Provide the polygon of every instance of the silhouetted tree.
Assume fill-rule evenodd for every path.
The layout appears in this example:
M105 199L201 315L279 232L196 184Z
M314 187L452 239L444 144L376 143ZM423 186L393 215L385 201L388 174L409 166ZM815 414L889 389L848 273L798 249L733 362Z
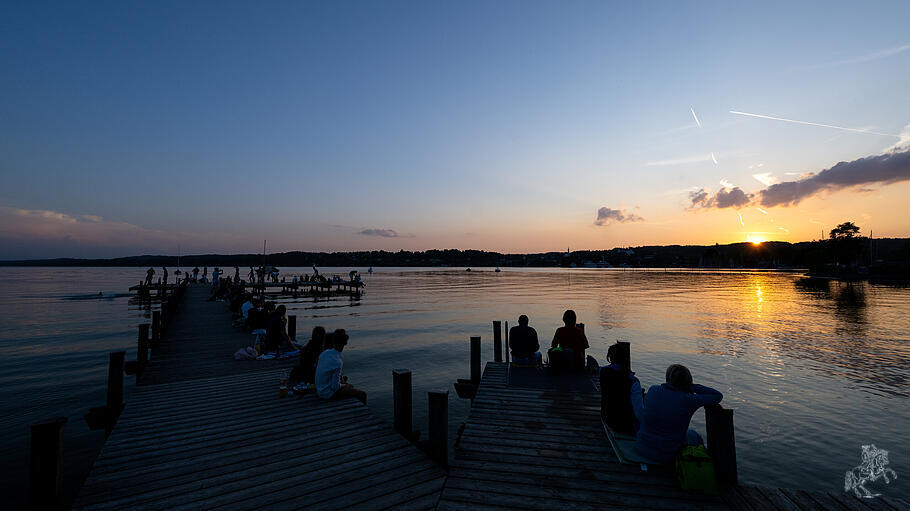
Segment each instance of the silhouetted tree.
M852 222L845 222L840 224L830 231L829 237L836 264L854 264L859 258L862 252L863 242L862 238L858 236L860 228Z
M848 239L856 237L861 229L852 222L845 222L840 224L830 231L830 239L835 240Z

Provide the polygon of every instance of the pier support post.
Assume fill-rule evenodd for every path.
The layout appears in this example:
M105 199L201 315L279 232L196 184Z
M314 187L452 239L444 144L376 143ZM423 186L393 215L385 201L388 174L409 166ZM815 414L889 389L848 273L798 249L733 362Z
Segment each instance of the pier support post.
M395 369L392 371L393 379L393 393L394 427L396 431L407 439L411 441L413 436L412 419L412 372L408 369Z
M157 310L152 312L151 335L152 342L155 343L161 338L161 328L162 324L161 319L161 311Z
M494 357L494 362L502 362L502 334L501 321L493 321L493 335Z
M106 424L105 429L106 435L110 435L115 423L123 408L123 377L126 351L118 351L109 353L109 367L106 408Z
M504 344L505 360L506 364L510 364L510 358L509 335L509 325L508 321L505 321L504 326L504 340L505 340Z
M724 408L720 405L710 405L705 407L707 442L707 449L715 464L718 484L722 486L732 486L738 483L733 416L733 410Z
M29 509L36 510L59 510L62 506L60 476L60 471L63 447L64 429L67 419L63 417L57 417L35 424L31 425L30 461L29 470Z
M427 448L431 458L444 468L448 467L448 390L428 391L429 424L428 441Z
M470 336L470 360L471 382L475 384L479 384L481 377L481 354L480 350L481 338L480 336Z
M618 349L618 355L617 353L618 360L614 361L623 367L626 371L631 371L630 346L630 342L626 341L617 341Z
M287 334L291 340L296 340L297 321L296 315L288 315Z

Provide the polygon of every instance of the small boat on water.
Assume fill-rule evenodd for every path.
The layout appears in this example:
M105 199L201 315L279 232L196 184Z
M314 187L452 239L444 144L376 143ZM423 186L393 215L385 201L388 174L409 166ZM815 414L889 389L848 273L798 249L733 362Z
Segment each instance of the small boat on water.
M501 272L501 269L498 267L496 267L494 271L497 273Z
M465 268L467 269L464 271L469 272L473 271L471 269L471 268Z

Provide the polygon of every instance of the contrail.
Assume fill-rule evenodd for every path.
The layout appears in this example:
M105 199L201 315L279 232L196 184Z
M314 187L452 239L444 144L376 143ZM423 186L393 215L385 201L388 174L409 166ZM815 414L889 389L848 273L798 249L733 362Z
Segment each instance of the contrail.
M700 122L697 116L692 107L690 107L690 110L697 125L700 129L701 125Z
M714 152L711 152L711 157L715 165L719 164L715 156Z
M761 208L756 207L757 210L766 215L769 213Z
M733 114L753 117L781 121L814 126L825 127L847 131L893 137L900 138L900 136L898 135L876 132L868 130L830 125L805 121L795 120L776 117L758 114L749 113L731 110L730 113Z
M739 219L742 226L745 227L743 219L741 213L738 212Z

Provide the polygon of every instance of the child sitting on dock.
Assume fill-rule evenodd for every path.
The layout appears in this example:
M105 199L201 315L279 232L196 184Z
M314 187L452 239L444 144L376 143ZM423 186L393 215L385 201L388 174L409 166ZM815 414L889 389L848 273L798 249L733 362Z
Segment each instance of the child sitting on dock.
M525 314L518 317L518 325L509 329L509 342L513 363L517 365L528 366L536 366L540 365L541 359L541 353L538 351L540 347L536 330L529 326L529 318Z
M325 350L319 357L315 376L317 393L319 397L325 399L338 400L350 398L356 398L366 405L367 393L356 388L347 382L347 378L342 374L343 362L341 354L349 338L344 329L337 329L330 335L333 348Z
M614 432L629 435L635 435L639 429L643 406L643 395L639 379L628 368L628 360L620 360L619 343L611 345L608 350L607 359L610 364L600 369L601 413L605 422Z
M302 383L314 384L317 364L319 357L323 351L326 335L325 329L320 326L315 326L312 331L312 337L300 353L300 360L299 365L294 368L290 374L289 379L289 383L293 386Z
M693 384L691 373L685 366L673 364L666 370L666 384L650 386L641 416L641 424L636 437L635 447L639 454L659 463L667 463L672 462L678 450L687 445L703 445L703 440L695 430L688 429L692 414L702 406L720 403L723 398L722 393L709 387Z

